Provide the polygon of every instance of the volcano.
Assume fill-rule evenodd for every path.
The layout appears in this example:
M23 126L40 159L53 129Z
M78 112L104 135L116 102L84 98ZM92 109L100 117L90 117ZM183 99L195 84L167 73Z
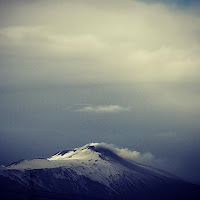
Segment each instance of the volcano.
M39 200L56 199L99 199L103 200L110 199L121 200L168 199L200 199L200 186L185 181L165 171L131 161L118 154L116 150L103 143L91 143L82 147L71 150L67 150L61 151L49 158L28 160L22 160L12 164L9 166L0 168L0 193L1 199L22 199L26 200L31 199Z

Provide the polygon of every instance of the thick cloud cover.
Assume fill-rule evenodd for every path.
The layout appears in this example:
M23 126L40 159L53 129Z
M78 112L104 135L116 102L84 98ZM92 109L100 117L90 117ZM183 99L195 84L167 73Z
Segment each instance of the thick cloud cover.
M1 85L22 84L43 84L48 83L55 84L78 83L88 82L92 83L101 82L145 82L156 84L150 90L161 95L152 94L152 103L166 105L168 101L175 107L180 107L187 110L199 108L198 103L199 94L193 92L183 84L192 85L192 89L198 88L200 77L199 69L200 61L199 55L200 49L199 43L200 19L198 13L192 12L192 9L184 9L172 8L161 3L147 4L141 1L130 0L88 1L62 1L49 1L35 1L26 3L22 1L5 6L1 8L1 18L2 20L0 28L1 68ZM182 90L175 90L174 85ZM150 89L145 86L146 91Z
M3 13L4 23L1 27L0 32L0 44L3 54L13 56L17 56L23 61L29 59L37 59L41 68L35 72L32 65L29 69L27 76L33 81L38 81L37 73L41 73L44 79L50 80L57 76L60 80L54 79L54 81L60 81L65 82L65 80L78 81L149 81L153 82L166 81L199 81L199 71L198 67L200 63L199 54L199 43L200 19L198 15L185 10L183 11L170 8L161 4L146 4L141 1L120 0L98 1L99 0L91 1L51 1L37 1L26 3L18 3L16 7L12 8L12 14L9 9L7 14ZM19 68L15 78L24 79L20 74L23 68L14 66L12 68ZM54 59L53 66L48 64L52 63Z

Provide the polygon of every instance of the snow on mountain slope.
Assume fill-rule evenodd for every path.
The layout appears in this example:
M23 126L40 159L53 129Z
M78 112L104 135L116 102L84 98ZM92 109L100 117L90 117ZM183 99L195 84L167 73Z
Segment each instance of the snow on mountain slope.
M122 174L126 172L127 173L135 174L136 176L146 180L143 181L147 181L145 177L139 172L136 169L139 166L150 174L151 171L160 174L171 177L168 173L164 174L159 171L152 168L141 165L135 163L135 171L132 170L128 167L124 165L125 160L121 159L119 163L119 159L121 158L109 149L105 147L105 144L97 143L92 143L84 146L80 148L76 148L71 151L65 151L59 152L50 158L44 159L24 160L16 164L10 166L6 169L16 169L20 170L31 169L42 169L64 167L70 169L70 168L79 175L83 175L88 178L92 180L97 181L105 186L110 187L110 177L112 177L112 181L116 181L120 179ZM113 156L115 157L113 160Z
M39 191L44 191L57 192L69 194L77 194L95 196L95 195L106 199L114 198L124 196L124 197L137 196L146 195L148 196L159 190L162 191L171 191L175 188L179 188L183 189L182 186L186 183L167 173L151 167L128 161L125 157L121 155L121 151L117 148L103 143L92 143L73 150L59 152L47 159L37 159L20 161L0 170L0 176L16 182L24 188L30 188L30 181L34 181L34 188ZM34 174L32 178L30 177Z
M108 187L113 190L114 190L110 185L110 177L112 177L112 181L119 180L123 171L130 171L124 167L119 163L113 164L113 161L108 157L103 158L101 153L94 150L96 148L101 147L101 144L96 143L92 143L79 148L77 148L71 151L67 151L59 152L53 156L47 159L24 160L16 164L7 167L7 169L20 170L41 169L54 168L63 167L67 169L71 169L80 176L84 176L94 181L96 181ZM55 175L59 178L63 177L60 175Z

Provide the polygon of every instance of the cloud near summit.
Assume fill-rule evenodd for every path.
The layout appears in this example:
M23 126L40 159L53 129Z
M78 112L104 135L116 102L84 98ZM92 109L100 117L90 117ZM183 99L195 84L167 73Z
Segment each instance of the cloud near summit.
M126 148L118 148L114 145L113 144L101 143L91 143L92 146L93 144L97 147L95 148L104 148L108 149L116 154L121 157L127 160L140 163L141 164L150 165L155 167L159 167L163 165L164 160L162 160L155 158L153 154L149 152L143 153L141 153L137 151L132 151Z

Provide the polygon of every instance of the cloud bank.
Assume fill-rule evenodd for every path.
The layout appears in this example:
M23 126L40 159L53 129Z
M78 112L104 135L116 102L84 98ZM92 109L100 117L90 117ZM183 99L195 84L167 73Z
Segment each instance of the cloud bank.
M198 12L195 12L199 6L181 9L180 8L167 5L161 2L150 4L143 1L131 0L107 0L66 1L62 0L56 1L38 1L26 2L19 0L15 3L7 4L0 8L0 17L2 22L0 24L0 46L1 50L0 55L1 62L0 85L6 86L15 85L48 84L54 85L59 84L108 83L116 83L127 82L134 85L138 83L138 89L149 95L149 102L154 105L163 106L171 105L175 108L179 108L183 110L199 110L199 92L190 92L197 88L200 83L200 59L199 55L200 49L200 40L199 36L200 28L200 16ZM85 110L95 110L89 107Z
M6 25L0 27L0 46L4 55L7 54L25 59L25 57L37 59L41 68L36 73L44 75L48 70L47 80L51 79L56 76L60 76L58 81L66 82L66 80L75 81L151 81L155 82L164 81L200 80L199 69L200 62L199 55L200 49L199 45L200 19L199 15L187 10L170 9L169 7L161 3L157 4L148 4L141 1L131 0L88 1L61 1L37 1L26 3L22 1L18 1L18 6L14 7L11 14L9 7L5 7L10 15L3 11L0 18L5 19ZM28 71L27 76L34 76L33 69L31 66ZM44 65L40 64L44 59L49 61ZM21 71L19 66L13 66Z

